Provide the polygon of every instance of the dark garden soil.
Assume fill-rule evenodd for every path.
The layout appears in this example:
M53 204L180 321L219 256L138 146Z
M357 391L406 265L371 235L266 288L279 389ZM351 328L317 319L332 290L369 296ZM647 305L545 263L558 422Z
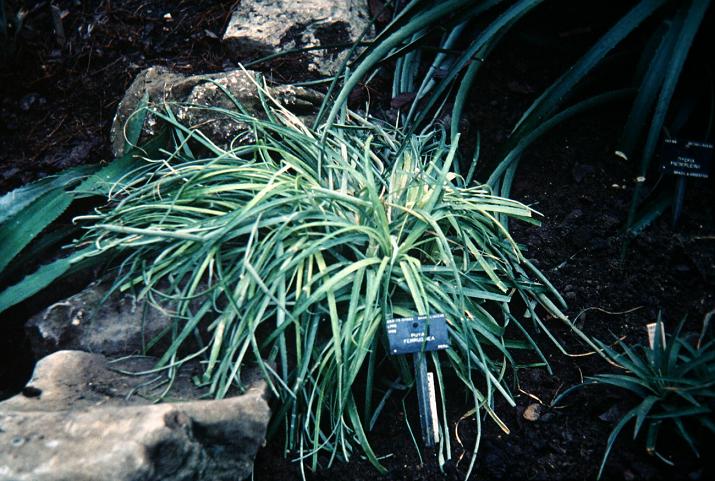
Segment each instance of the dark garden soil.
M669 330L687 314L687 329L697 330L707 312L715 309L715 191L712 180L688 182L684 214L675 230L664 215L629 244L624 261L619 260L623 243L622 227L632 192L634 167L613 154L626 111L620 108L599 110L561 126L536 143L522 158L512 196L544 214L542 227L512 225L513 235L569 302L567 313L585 333L607 342L622 336L629 342L646 342L645 327L661 312ZM221 71L248 59L223 47L219 39L235 1L194 1L129 0L123 1L54 1L67 13L63 20L66 42L62 48L53 32L49 9L44 6L31 13L20 39L18 52L0 64L0 193L71 166L110 160L108 131L116 105L134 76L145 67L160 64L181 72ZM567 398L561 407L549 407L555 396L588 375L612 369L554 319L550 324L570 356L563 355L542 335L536 334L551 364L552 373L545 368L521 369L513 387L517 408L497 400L497 411L512 431L507 436L488 420L484 425L474 479L595 479L609 432L627 403L612 390L586 389ZM479 128L484 152L479 162L487 166L497 158L499 144L537 93L560 73L607 24L605 16L580 15L583 25L557 26L558 19L549 22L560 48L548 50L529 37L529 28L492 54L474 91L469 117L470 139ZM360 456L305 477L317 480L419 480L463 479L477 434L475 417L464 416L471 409L459 385L451 381L448 397L454 459L440 472L435 451L423 450L420 457L407 431L400 397L392 399L369 438L390 473L382 477ZM677 464L672 468L646 453L642 439L632 443L626 430L612 453L605 472L606 479L715 479L712 469L680 447L672 433L661 433L661 450ZM24 315L43 306L36 304L10 319L0 319L0 400L18 391L29 377L34 360L21 332ZM254 480L301 480L300 465L284 459L280 440L272 440L258 455ZM283 59L259 66L277 79L292 80L301 59ZM538 421L527 421L521 414L533 402L542 406ZM416 429L414 393L406 395L407 417ZM390 103L386 94L376 91L372 101ZM531 22L549 21L549 13Z

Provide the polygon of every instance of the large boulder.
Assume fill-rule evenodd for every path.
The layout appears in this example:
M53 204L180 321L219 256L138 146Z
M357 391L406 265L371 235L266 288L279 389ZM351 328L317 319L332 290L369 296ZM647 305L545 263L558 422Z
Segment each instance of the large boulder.
M43 357L55 351L66 349L80 350L112 356L128 354L143 353L146 345L166 331L171 324L171 319L169 315L144 301L138 301L135 296L117 291L110 293L109 286L102 283L95 283L77 294L50 306L30 319L25 328L36 358Z
M154 136L163 123L152 111L166 112L169 107L177 119L187 126L199 126L202 133L218 146L226 146L246 130L245 124L208 107L238 111L236 102L251 115L263 117L262 101L259 92L260 79L257 72L241 69L217 73L189 76L173 72L163 67L151 67L139 73L120 102L111 128L111 142L114 156L124 155L127 145L127 122L143 107L147 107L139 143ZM314 90L290 85L266 86L266 95L296 115L311 115L322 102L322 96Z
M103 356L75 351L60 351L43 359L37 364L33 377L21 394L0 403L0 481L231 481L244 479L251 474L255 454L264 441L270 411L266 401L267 389L265 382L253 378L245 394L216 401L190 400L206 394L191 384L192 369L180 373L171 392L172 401L159 404L152 403L165 387L157 379L156 373L146 372L142 375L128 375L123 372L148 370L156 360L143 357L125 359L110 366Z
M366 0L264 0L260 1L240 1L233 13L222 40L240 51L242 55L263 56L282 50L311 47L324 47L333 45L354 43L369 24L368 4ZM310 60L308 68L325 75L334 75L344 57L346 49L315 49L304 52Z

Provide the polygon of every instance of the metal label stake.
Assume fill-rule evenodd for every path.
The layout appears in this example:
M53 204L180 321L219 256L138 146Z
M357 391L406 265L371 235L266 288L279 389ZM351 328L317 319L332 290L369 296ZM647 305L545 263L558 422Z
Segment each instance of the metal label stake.
M390 351L391 355L401 355L412 354L415 374L415 379L418 401L418 408L423 439L425 446L432 447L439 441L439 432L437 420L437 414L436 395L433 375L427 368L426 352L450 348L445 315L439 314L430 316L420 316L387 320L386 324Z

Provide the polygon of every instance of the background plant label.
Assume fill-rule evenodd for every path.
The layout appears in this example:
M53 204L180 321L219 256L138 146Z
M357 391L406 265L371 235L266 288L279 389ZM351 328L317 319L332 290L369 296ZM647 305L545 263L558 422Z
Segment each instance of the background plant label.
M386 322L390 353L396 355L447 349L450 347L447 328L446 317L442 314L427 316L418 316L406 318L391 319Z
M647 332L650 349L654 349L654 344L657 327L657 323L651 323L646 325ZM661 347L665 346L666 342L665 331L663 326L661 323L660 335L661 333Z
M663 173L689 177L708 178L711 170L713 154L713 144L708 143L671 139L665 139L662 150L662 164L661 169Z

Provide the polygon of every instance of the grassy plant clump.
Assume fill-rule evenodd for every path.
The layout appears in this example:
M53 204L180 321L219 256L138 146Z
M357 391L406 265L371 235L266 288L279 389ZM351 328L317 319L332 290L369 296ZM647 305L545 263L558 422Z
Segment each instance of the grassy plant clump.
M632 408L626 412L616 424L610 434L598 476L600 478L609 455L618 436L628 423L634 422L633 438L635 439L644 428L646 433L646 450L670 465L674 464L657 451L658 433L668 424L699 458L695 433L700 428L715 434L715 422L713 418L715 395L715 340L706 318L701 335L689 336L681 334L683 325L682 321L674 335L664 335L662 321L658 319L652 347L641 345L630 346L619 340L620 352L609 346L599 343L603 353L610 362L622 368L626 372L615 374L599 374L587 379L585 383L571 388L562 394L559 399L576 389L589 385L603 385L620 389L636 400Z
M457 145L447 143L448 135L439 129L407 137L397 130L345 110L339 123L313 130L286 110L265 99L266 120L235 111L210 108L212 116L221 115L247 125L247 131L225 147L215 145L197 129L181 124L170 107L153 113L170 127L173 145L125 176L110 192L107 206L80 220L89 231L79 243L87 255L110 254L122 260L113 273L121 289L134 289L173 317L172 343L159 363L170 367L197 356L204 362L203 380L215 397L224 397L232 386L239 386L246 366L258 367L279 402L273 428L285 427L286 450L314 468L339 458L348 459L357 444L379 470L378 456L370 449L365 432L375 421L394 387L412 384L411 370L405 357L387 357L384 320L395 317L442 313L448 318L452 349L430 355L442 398L441 455L448 458L450 450L443 383L448 372L461 381L472 396L478 417L486 412L504 426L492 409L496 392L514 404L503 377L513 363L512 349L536 347L508 305L514 297L523 299L532 321L544 327L534 308L541 303L555 316L562 316L555 304L563 301L532 264L527 261L498 219L503 216L535 223L531 209L517 202L493 196L485 186L463 186L461 179L450 172ZM200 346L192 355L184 352L190 344Z
M640 0L626 4L628 8L592 45L580 58L542 93L524 113L501 148L498 163L493 169L479 172L494 193L508 197L523 153L536 140L559 124L596 107L616 101L632 103L615 155L633 163L633 195L626 224L629 235L637 235L673 201L671 194L648 195L644 179L654 174L651 164L663 136L677 135L699 102L711 103L708 89L698 92L687 92L679 82L710 5L710 0ZM412 132L441 115L448 115L452 136L458 132L470 91L482 66L502 41L520 31L521 22L552 2L540 0L486 0L480 3L469 0L447 0L440 2L414 0L396 10L393 19L358 57L329 112L325 109L321 114L332 120L355 87L383 64L394 60L392 98L407 105L406 124ZM634 62L633 81L616 90L601 90L595 95L586 94L586 86L596 78L597 71L619 55L627 52L622 45L640 29L647 37ZM704 139L711 137L713 123L709 122L699 134ZM543 41L555 48L556 43L545 35ZM566 24L580 20L563 18ZM456 163L453 170L460 173L460 165ZM711 107L706 116L713 116Z

